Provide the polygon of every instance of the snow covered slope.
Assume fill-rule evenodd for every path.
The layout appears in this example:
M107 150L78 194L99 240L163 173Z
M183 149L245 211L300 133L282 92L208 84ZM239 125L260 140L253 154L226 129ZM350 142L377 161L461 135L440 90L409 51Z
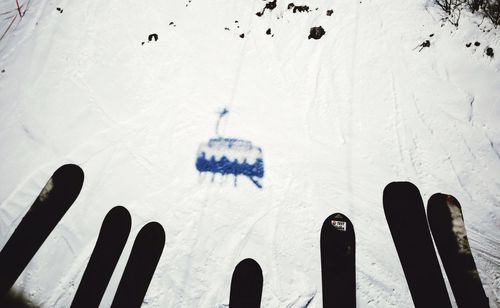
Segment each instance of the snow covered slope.
M115 273L121 273L137 231L148 221L159 221L166 230L166 246L145 300L144 307L220 307L228 303L231 274L236 264L244 258L254 258L262 267L264 278L262 307L321 307L321 282L319 236L323 220L335 211L346 214L355 226L357 245L357 294L359 307L413 307L413 303L382 210L382 190L390 181L409 180L419 187L425 201L435 192L452 193L461 203L474 256L491 305L499 307L500 279L500 31L474 17L463 15L459 29L441 20L440 12L424 0L309 0L294 3L309 6L310 12L293 12L280 0L276 8L255 16L267 3L259 0L245 1L111 1L21 0L26 15L11 22L17 12L14 0L2 0L0 54L0 248L4 244L54 169L67 162L80 164L86 176L82 193L14 286L36 304L45 307L68 307L92 251L102 218L117 203L130 210L133 221L131 236ZM213 137L218 112L225 107L230 110L219 126L222 135L249 140L262 149L265 171L262 190L242 176L234 187L233 177L200 175L194 166L198 146ZM115 274L101 304L110 304L120 276ZM319 40L308 39L310 28L320 26L327 32ZM498 54L491 58L484 53L489 46ZM418 47L428 39L430 47Z

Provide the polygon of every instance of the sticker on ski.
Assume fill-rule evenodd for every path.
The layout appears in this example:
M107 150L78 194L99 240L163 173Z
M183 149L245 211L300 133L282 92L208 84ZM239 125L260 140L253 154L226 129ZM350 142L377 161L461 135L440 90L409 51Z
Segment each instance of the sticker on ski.
M331 223L334 228L340 231L346 231L347 229L346 223L345 221L333 220L332 219Z
M205 173L212 173L212 183L217 173L224 177L230 175L234 176L234 186L236 186L238 176L243 176L247 178L260 189L262 186L262 180L264 173L263 157L261 148L252 144L252 142L246 140L235 138L222 137L219 133L219 127L221 119L229 112L225 107L219 114L215 130L215 137L210 139L206 143L202 143L198 148L197 157L195 165L200 174Z

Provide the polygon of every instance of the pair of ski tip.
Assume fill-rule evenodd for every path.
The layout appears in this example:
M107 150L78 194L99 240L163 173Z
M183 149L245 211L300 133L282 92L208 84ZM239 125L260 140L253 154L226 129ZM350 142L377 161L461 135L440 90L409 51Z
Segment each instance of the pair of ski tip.
M84 176L83 170L79 166L72 164L67 164L57 169L42 190L0 252L0 305L4 307L11 306L25 307L29 306L29 301L21 295L10 289L50 234L77 198L83 186ZM118 206L109 211L102 224L97 241L74 298L71 307L98 307L113 272L127 240L129 235L131 224L131 218L129 213L124 207ZM140 307L164 247L165 239L165 234L162 226L156 222L150 222L141 228L135 240L111 307Z
M385 215L410 291L415 307L420 308L435 307L452 308L451 302L434 246L435 244L452 290L458 308L484 308L489 307L489 302L482 285L468 241L461 207L457 199L450 195L439 193L433 195L429 198L427 206L427 213L419 190L415 185L409 182L392 182L385 187L383 194L383 202Z
M355 256L355 242L353 225L345 215L339 213L335 213L326 218L322 226L320 238L321 262L323 297L323 307L334 308L356 308ZM261 303L263 281L262 270L258 263L254 260L249 258L240 262L236 267L233 273L231 283L229 306L231 308L259 308Z
M131 227L131 217L127 209L121 206L116 206L108 212L103 222L96 244L72 302L71 308L98 307L127 241ZM141 228L135 239L127 262L112 303L110 307L141 307L148 288L162 253L165 243L165 233L163 227L157 222L149 222Z

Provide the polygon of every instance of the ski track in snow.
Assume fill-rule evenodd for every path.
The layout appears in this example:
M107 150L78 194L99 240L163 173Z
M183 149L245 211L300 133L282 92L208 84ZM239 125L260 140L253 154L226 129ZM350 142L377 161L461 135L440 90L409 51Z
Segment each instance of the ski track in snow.
M262 267L264 278L262 307L322 307L322 296L318 232L325 217L337 211L349 216L356 230L357 294L358 307L414 307L382 210L382 190L391 181L409 180L419 186L424 202L435 192L451 193L460 201L473 255L492 307L499 307L500 271L499 214L500 194L500 158L499 59L484 56L483 45L500 50L500 29L482 33L473 17L463 15L459 29L440 21L441 14L426 1L343 1L310 0L311 12L292 13L285 2L257 17L264 2L155 2L150 5L121 1L59 2L27 0L25 16L14 21L0 42L0 78L0 137L2 141L0 170L5 176L0 187L0 243L4 244L50 175L60 165L70 161L81 165L86 175L83 192L14 286L43 307L68 307L96 240L103 217L115 204L123 205L132 213L132 231L103 300L104 305L111 302L137 232L147 221L159 221L166 230L166 245L143 305L147 307L225 307L229 300L230 278L237 263L247 257L254 258ZM250 140L263 148L265 173L263 190L258 190L247 178L239 177L237 188L229 177L199 175L194 165L197 146L212 136L217 112L225 106L231 112L221 123L222 134ZM319 40L306 39L310 28L321 25L327 33ZM14 18L13 3L0 5L0 15ZM419 51L413 48L428 38L432 45ZM464 44L478 40L482 46L467 49ZM10 18L0 21L1 32L9 27ZM158 41L147 42L150 33L158 33ZM47 272L57 258L58 268ZM264 34L271 27L273 36ZM326 17L327 8L335 12Z

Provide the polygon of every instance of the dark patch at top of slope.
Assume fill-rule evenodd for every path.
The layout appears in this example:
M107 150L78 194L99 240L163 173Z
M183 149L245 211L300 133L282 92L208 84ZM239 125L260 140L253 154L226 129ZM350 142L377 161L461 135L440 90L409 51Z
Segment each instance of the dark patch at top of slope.
M297 6L293 3L289 3L287 7L289 9L287 10L292 10L293 14L294 13L300 12L298 13L305 12L310 12L309 7L310 6L305 5Z
M273 1L266 3L265 7L262 10L262 11L256 13L256 15L260 17L261 16L263 15L266 9L270 10L270 11L276 8L277 4L276 5L276 0L273 0Z
M489 47L487 47L486 50L486 55L492 58L494 57L494 53L493 48Z
M310 28L310 33L308 37L308 39L310 39L312 38L316 40L320 39L326 32L325 31L322 26L317 26L319 27L314 27Z

